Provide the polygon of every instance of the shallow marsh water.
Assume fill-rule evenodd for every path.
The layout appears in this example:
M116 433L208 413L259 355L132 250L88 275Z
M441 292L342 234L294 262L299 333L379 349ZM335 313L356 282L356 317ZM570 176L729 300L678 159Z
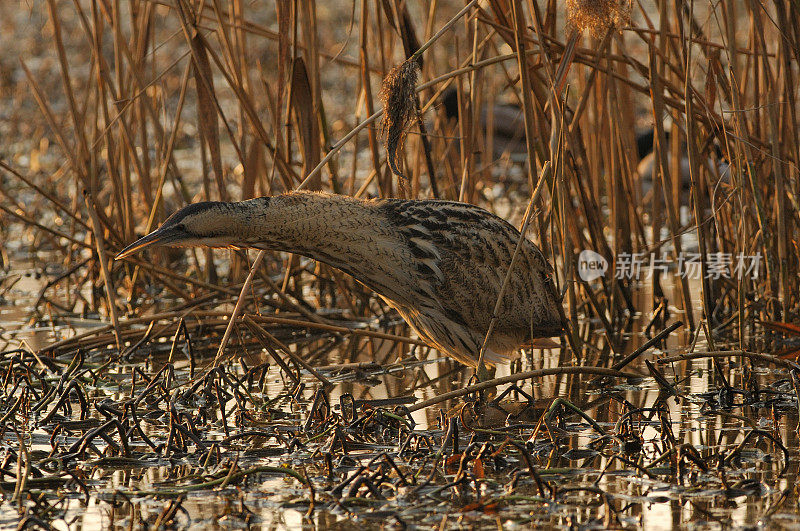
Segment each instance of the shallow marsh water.
M105 364L113 349L106 346L87 349L81 362L75 348L63 350L37 369L51 386L75 381L77 389L63 394L72 407L56 407L53 399L36 412L43 390L34 378L20 379L38 366L29 353L53 341L54 328L25 321L25 293L17 290L18 304L0 308L5 322L3 363L6 371L2 413L7 421L1 442L5 461L1 526L15 527L22 516L49 521L55 528L122 529L166 522L181 528L260 529L382 527L456 528L605 527L647 528L800 527L795 489L798 450L796 394L788 370L758 364L752 372L760 394L754 394L737 357L720 361L729 368L727 389L707 358L658 366L679 395L671 396L650 376L637 381L608 381L599 387L589 385L591 378L551 377L520 383L520 391L531 394L530 404L519 392L483 414L482 426L475 422L471 396L406 414L390 398L423 400L466 385L469 374L448 360L416 362L408 358L381 366L367 363L352 371L324 370L334 383L325 407L318 381L306 373L299 387L253 342L240 345L246 364L230 362L202 385L192 385L186 345L180 340L169 364L170 338L137 347L124 361ZM23 440L32 467L31 486L49 476L52 483L29 487L20 500L12 501L19 440ZM686 338L681 330L670 337L664 349L650 349L629 368L648 374L644 362L686 352ZM597 427L565 409L545 427L540 424L546 410L557 396L568 398L598 423ZM215 339L195 336L193 347L198 368L213 360ZM558 366L558 351L534 352L518 369ZM124 421L129 452L124 456L122 437L113 428L87 442L85 436L116 417ZM58 338L92 329L98 321L74 319L57 327ZM22 381L30 382L29 394L16 412L9 413L21 395ZM624 347L630 352L646 340L637 330ZM139 404L136 422L125 412L131 403ZM263 375L253 371L262 362L273 363ZM35 274L19 287L36 288ZM81 409L77 394L85 394L86 413ZM509 365L498 367L498 377L510 373ZM334 364L339 356L333 349L326 358ZM707 346L698 340L693 351L702 352Z

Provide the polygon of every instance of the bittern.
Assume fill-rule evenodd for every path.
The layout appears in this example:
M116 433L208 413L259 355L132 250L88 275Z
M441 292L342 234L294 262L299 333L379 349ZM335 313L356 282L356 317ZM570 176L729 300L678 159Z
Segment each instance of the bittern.
M424 342L468 366L476 367L502 285L521 233L506 221L475 205L439 200L362 200L324 193L296 192L238 202L203 202L187 206L170 216L161 227L122 250L116 258L122 258L152 246L250 248L297 253L330 265L352 276L395 308ZM552 269L540 250L525 238L515 260L483 358L490 366L513 356L517 350L537 338L560 335L563 311L552 280Z

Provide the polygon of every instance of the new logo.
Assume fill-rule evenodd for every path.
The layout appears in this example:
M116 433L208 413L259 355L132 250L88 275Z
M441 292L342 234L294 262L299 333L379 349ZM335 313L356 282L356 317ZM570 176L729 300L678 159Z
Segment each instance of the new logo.
M581 252L578 259L578 271L580 278L587 282L602 277L608 269L608 261L601 255L591 250L586 249Z

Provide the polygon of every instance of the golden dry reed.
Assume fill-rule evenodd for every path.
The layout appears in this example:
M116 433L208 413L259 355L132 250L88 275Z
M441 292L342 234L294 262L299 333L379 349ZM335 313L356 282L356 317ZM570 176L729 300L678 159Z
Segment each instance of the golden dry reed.
M249 265L246 254L229 251L162 252L126 263L110 261L114 254L185 204L202 200L239 199L293 190L314 170L305 187L353 195L430 197L475 202L516 223L539 185L529 233L556 267L556 279L573 331L576 360L611 367L639 313L652 330L677 317L713 337L730 332L746 351L763 321L797 321L800 248L798 62L800 16L795 2L654 2L494 0L485 2L359 1L352 4L276 1L95 2L48 0L46 10L15 1L0 7L0 30L17 38L4 53L3 108L8 109L0 173L0 255L5 263L31 248L34 259L61 263L63 275L51 277L35 304L40 312L117 315L118 321L160 312L216 308L237 298ZM386 311L387 334L408 333L382 301L340 272L295 256L268 253L253 278L245 313L287 313L322 326L341 318L369 321ZM341 352L355 359L361 352L394 360L403 348L384 338L356 335ZM578 274L581 251L597 252L608 264L605 276L587 281ZM675 275L681 255L697 254L703 278ZM15 34L13 10L24 9L41 32ZM736 271L738 257L760 257L759 273ZM332 345L310 341L308 360L323 359ZM389 109L382 121L386 149L381 149L378 121L381 102ZM643 270L614 275L636 255ZM549 162L553 170L539 183L541 168ZM429 40L447 28L429 47L415 45ZM425 61L406 60L416 49ZM666 269L650 270L651 258ZM417 97L423 120L415 120ZM409 185L397 185L401 172Z

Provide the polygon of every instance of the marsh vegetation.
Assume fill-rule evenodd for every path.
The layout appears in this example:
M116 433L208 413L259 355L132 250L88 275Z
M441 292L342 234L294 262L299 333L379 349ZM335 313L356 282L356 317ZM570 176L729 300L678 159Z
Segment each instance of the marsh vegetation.
M476 1L358 0L353 2L196 0L14 0L0 3L0 525L4 527L379 527L459 528L466 526L646 527L798 526L798 406L800 207L798 203L800 10L789 1L654 2L498 0ZM498 369L499 383L474 387L473 372L425 345L379 297L337 269L292 254L196 249L161 250L117 262L114 255L186 203L275 195L300 187L362 197L440 198L477 204L526 229L554 267L569 328L562 337Z

